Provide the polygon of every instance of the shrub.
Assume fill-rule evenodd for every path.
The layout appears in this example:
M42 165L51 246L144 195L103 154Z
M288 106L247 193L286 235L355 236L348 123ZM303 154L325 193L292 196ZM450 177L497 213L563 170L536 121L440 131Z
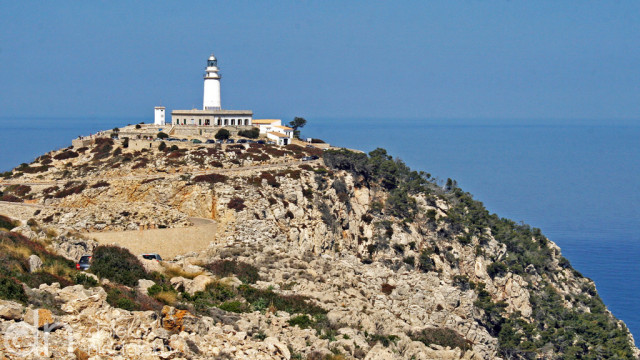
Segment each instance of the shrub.
M163 132L158 132L156 136L157 138L161 139L165 139L169 137L169 135Z
M165 142L164 141L160 142L160 143L158 147L158 150L163 151L167 148L167 146Z
M396 286L391 285L387 283L383 283L385 284L382 284L381 289L382 293L387 294L385 295L390 295L392 292L396 287Z
M411 266L414 266L415 264L415 260L414 256L408 256L404 258L403 257L403 262Z
M4 228L5 229L10 230L17 226L17 222L5 216L1 215L0 216L0 228Z
M238 132L238 135L244 137L253 139L258 138L260 133L259 128L253 127L252 129L248 130L242 130Z
M459 348L464 351L472 349L472 343L454 330L447 328L426 328L419 332L410 334L410 338L414 341L419 341L428 346L432 344L439 345L444 347Z
M86 183L82 183L77 185L73 185L73 183L66 183L65 188L55 193L54 196L56 198L63 198L73 194L78 194L82 192L86 187Z
M225 176L220 174L212 173L213 174L208 174L195 176L192 180L195 183L202 182L211 183L209 184L221 183L225 183L228 178Z
M54 159L59 160L63 160L71 158L75 158L79 156L80 155L76 152L70 150L66 150L54 156Z
M431 252L427 250L423 250L420 254L419 259L418 268L424 272L434 271L435 267L435 263L431 257L430 258Z
M308 315L304 314L303 315L299 315L291 318L287 321L290 326L297 326L303 329L309 328L313 325L313 321Z
M135 129L141 129L141 125L140 124L136 124L135 127Z
M218 260L203 266L208 270L220 277L226 277L232 275L236 275L243 283L254 283L260 279L257 268L249 264L234 260Z
M92 187L93 188L108 187L111 185L108 182L104 181L99 181L90 187Z
M228 301L219 305L218 307L223 310L230 312L238 313L242 313L249 312L250 310L249 306L245 303L240 301Z
M504 263L500 262L495 262L487 266L487 272L489 276L493 279L497 276L501 276L507 273L507 267Z
M215 135L215 139L221 140L225 140L230 138L230 133L228 130L224 129L220 129Z
M11 202L22 202L22 199L11 194L5 194L0 197L0 201Z
M278 310L289 312L291 314L302 314L317 315L326 314L327 311L320 307L310 302L309 298L299 295L281 295L276 293L271 290L265 290L257 289L247 285L240 285L238 289L239 294L244 297L246 301L252 304L259 301L270 304Z
M99 246L95 249L90 270L95 274L121 284L133 287L137 285L139 279L147 278L148 276L144 268L136 256L132 255L127 249L117 246L110 245L106 246Z
M229 209L233 209L237 211L241 211L246 208L246 205L244 205L244 200L240 198L236 197L233 197L229 202L227 205L227 206Z
M82 285L87 288L92 287L94 287L98 285L98 281L94 278L83 273L80 272L75 275L74 280L76 284L78 284Z
M16 279L0 276L0 298L8 300L15 300L25 304L29 300L22 286Z
M93 160L96 161L108 157L112 148L114 143L112 139L108 138L97 138L95 141L96 146L94 148L91 152L94 153Z

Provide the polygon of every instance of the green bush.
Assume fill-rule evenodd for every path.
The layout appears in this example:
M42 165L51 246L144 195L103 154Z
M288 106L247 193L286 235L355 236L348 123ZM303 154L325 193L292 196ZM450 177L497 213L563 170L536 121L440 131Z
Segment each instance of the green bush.
M76 284L78 284L82 285L87 288L94 287L98 285L98 281L94 278L83 273L80 272L75 275L74 280Z
M424 272L434 271L435 269L435 264L434 260L430 258L431 252L427 250L422 250L419 257L418 262L418 268Z
M262 301L270 304L278 310L285 311L291 314L306 314L313 315L326 314L326 310L319 306L315 305L306 297L299 295L281 295L276 293L271 290L265 290L257 289L247 285L242 285L238 287L238 293L248 302L252 304L258 301Z
M99 276L124 285L132 287L137 285L139 279L148 278L148 275L138 258L132 254L127 249L117 246L110 245L106 246L99 246L94 250L90 271Z
M221 129L214 135L215 139L221 140L225 140L229 139L231 135L229 131L225 129Z
M242 313L249 312L250 310L246 303L239 301L228 301L219 305L218 308L230 312L238 313Z
M313 324L313 320L307 315L306 314L302 314L291 318L287 321L290 326L297 326L301 328L302 329L310 328Z
M159 152L160 151L164 151L167 147L166 143L163 141L161 141L158 147Z
M260 133L259 128L253 127L252 129L248 130L242 130L238 132L238 135L244 137L254 139L258 138Z
M165 139L169 137L169 135L163 132L158 132L156 136L159 139Z
M506 265L504 263L500 262L495 262L487 266L487 272L489 276L493 279L497 276L502 276L506 274L508 270Z
M410 334L410 338L414 341L419 341L428 346L433 344L453 348L459 348L464 351L472 349L472 343L454 330L447 328L426 328L419 332Z
M22 286L16 279L0 276L0 298L7 300L15 300L25 304L29 300Z

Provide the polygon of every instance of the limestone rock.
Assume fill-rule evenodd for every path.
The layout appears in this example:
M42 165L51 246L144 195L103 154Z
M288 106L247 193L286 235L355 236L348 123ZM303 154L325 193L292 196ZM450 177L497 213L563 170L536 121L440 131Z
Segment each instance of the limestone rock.
M20 304L12 301L0 300L0 318L7 320L22 320L23 314L23 306Z
M43 265L42 261L38 256L34 254L35 255L30 255L28 259L29 267L29 271L32 273L37 271L41 269Z
M138 282L137 290L142 294L146 295L147 293L148 288L149 288L154 285L155 285L155 282L151 280L143 279L139 279Z
M28 309L24 316L24 321L33 326L39 328L37 329L42 329L46 327L51 327L55 322L54 317L50 310L46 309Z

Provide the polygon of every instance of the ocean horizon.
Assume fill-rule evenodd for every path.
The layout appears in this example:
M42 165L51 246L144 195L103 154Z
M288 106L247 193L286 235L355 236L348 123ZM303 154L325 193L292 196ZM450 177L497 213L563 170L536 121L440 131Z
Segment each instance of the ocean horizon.
M611 312L626 323L633 334L640 334L640 314L636 311L640 306L640 266L636 260L640 253L640 212L637 205L640 201L640 128L636 120L562 120L418 119L388 119L306 118L310 122L302 130L302 136L320 138L334 145L369 151L379 147L386 148L390 154L403 160L413 169L427 172L445 181L448 177L456 180L461 188L483 202L490 212L540 228L548 238L558 244L575 269L594 280L600 295ZM151 118L84 117L70 118L0 118L5 130L0 137L0 171L6 171L49 151L71 145L71 140L78 136L141 122L150 122Z

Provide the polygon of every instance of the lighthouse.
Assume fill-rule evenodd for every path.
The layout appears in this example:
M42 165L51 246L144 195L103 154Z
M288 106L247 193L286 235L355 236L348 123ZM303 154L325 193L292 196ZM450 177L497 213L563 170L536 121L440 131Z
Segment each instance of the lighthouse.
M183 125L207 127L219 127L232 126L237 128L241 126L252 126L253 111L249 110L230 110L221 108L220 83L220 77L216 58L212 53L207 61L204 77L203 109L177 110L171 111L171 124L175 126L178 125ZM200 136L214 130L206 129L199 129ZM173 129L176 131L182 131Z
M207 66L205 71L204 80L203 110L217 110L221 109L220 82L220 76L218 73L217 60L213 54L207 59Z

